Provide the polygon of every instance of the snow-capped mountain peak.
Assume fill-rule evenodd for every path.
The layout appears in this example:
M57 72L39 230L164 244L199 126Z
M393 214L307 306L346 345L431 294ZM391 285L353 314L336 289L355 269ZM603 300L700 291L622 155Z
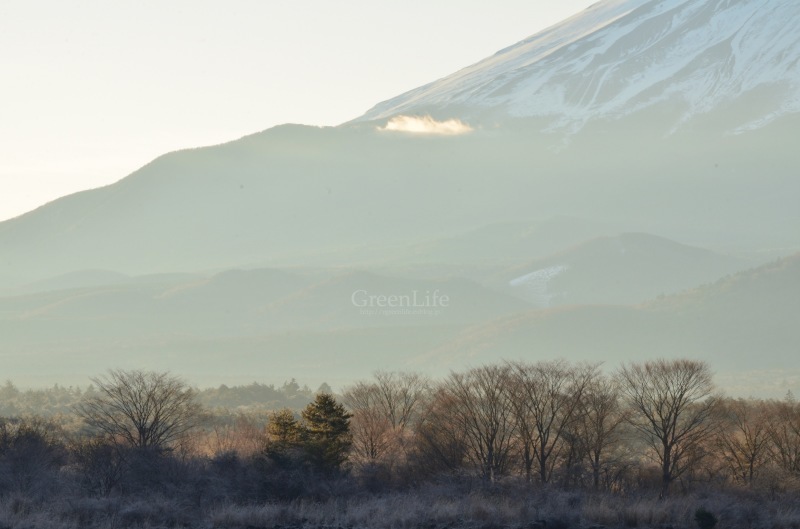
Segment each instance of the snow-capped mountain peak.
M672 128L697 116L721 109L734 115L726 124L734 132L759 127L782 115L800 111L800 3L796 0L605 0L575 16L456 73L373 107L360 120L378 120L401 114L422 114L476 121L494 121L512 118L546 118L546 128L575 131L592 119L618 119L658 105L668 105Z

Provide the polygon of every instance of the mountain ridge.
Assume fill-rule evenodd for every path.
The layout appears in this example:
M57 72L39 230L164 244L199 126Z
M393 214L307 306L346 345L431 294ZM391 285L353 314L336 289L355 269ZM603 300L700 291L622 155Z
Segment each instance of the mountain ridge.
M732 275L693 289L636 306L612 305L563 306L514 314L470 327L446 344L429 352L428 360L446 358L454 362L465 359L485 361L514 358L546 358L556 356L592 361L621 361L633 358L669 357L677 354L688 355L708 361L726 370L741 371L795 366L796 345L800 339L800 329L795 323L800 320L800 253Z
M791 0L730 0L711 2L692 0L623 0L600 2L569 19L448 76L374 106L356 121L382 120L398 114L428 113L441 118L455 117L491 125L496 119L544 117L544 130L576 133L590 120L603 119L618 120L652 107L665 105L678 116L665 129L671 133L689 120L723 106L737 113L738 124L725 132L740 132L764 126L783 114L800 112L800 66L796 58L800 52L800 35L795 31L800 21L800 4Z
M626 305L634 305L660 296L672 294L714 280L743 268L746 261L673 241L665 238L643 233L625 233L612 237L608 236L598 237L570 247L547 257L504 271L510 287L522 297L543 308L559 305L581 305L602 303Z
M330 381L367 376L376 364L388 369L424 368L444 372L468 360L488 361L496 357L615 359L622 356L689 355L720 361L730 369L783 365L795 358L799 317L797 267L759 272L768 279L729 283L734 297L696 288L698 282L718 279L739 262L704 250L770 257L800 250L796 135L800 114L794 110L800 36L782 29L799 20L800 4L779 0L610 0L477 64L473 80L450 76L395 99L364 118L337 127L279 126L220 145L165 154L113 185L65 197L0 225L0 353L9 374L67 378L88 366L175 369L200 379L217 370L248 376L254 369L277 370L309 380L314 369ZM390 296L438 290L452 296L453 304L439 315L361 313L352 295ZM431 114L422 124L458 116L474 123L471 132L450 136L391 129L384 120L403 111ZM544 270L564 306L537 310L512 292L526 275ZM651 233L698 247L691 250L662 239L613 235L628 232ZM664 290L665 299L639 305ZM668 296L683 289L685 298Z

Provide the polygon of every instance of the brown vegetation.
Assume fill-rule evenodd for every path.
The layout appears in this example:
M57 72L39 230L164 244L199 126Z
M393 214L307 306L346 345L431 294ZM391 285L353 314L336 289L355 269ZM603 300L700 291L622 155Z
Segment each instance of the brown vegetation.
M509 363L481 366L434 381L413 373L380 373L345 390L341 401L323 392L301 412L282 408L267 416L201 408L193 391L171 375L137 372L114 372L98 381L99 389L87 393L76 412L82 423L70 419L12 418L0 420L0 527L254 527L475 528L626 527L690 527L717 519L722 527L797 527L800 523L800 407L791 397L781 401L726 399L716 393L707 364L686 360L663 361L624 365L616 373L604 374L598 366L565 362Z

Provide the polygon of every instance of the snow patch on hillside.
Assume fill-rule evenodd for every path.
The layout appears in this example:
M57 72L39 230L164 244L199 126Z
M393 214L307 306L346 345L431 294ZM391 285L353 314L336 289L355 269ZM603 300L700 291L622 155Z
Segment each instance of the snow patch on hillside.
M516 278L509 282L510 287L524 289L525 298L534 303L537 307L544 308L549 307L554 296L556 295L549 293L548 284L556 277L570 268L566 265L558 265L540 269Z

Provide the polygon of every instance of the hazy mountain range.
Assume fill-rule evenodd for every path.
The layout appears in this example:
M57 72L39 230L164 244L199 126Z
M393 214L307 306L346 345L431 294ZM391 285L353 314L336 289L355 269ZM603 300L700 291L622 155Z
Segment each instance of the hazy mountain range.
M299 377L312 383L344 383L382 367L436 372L497 358L586 358L613 362L649 356L695 356L710 360L717 370L743 375L756 368L792 370L800 318L800 207L800 157L794 143L800 123L800 3L790 1L608 0L452 75L375 106L363 116L338 127L280 126L222 145L165 154L112 186L70 195L0 225L0 349L5 377L24 383L79 382L109 367L166 368L207 384ZM738 381L740 388L783 393L798 381L766 387ZM381 307L391 297L423 301L417 307Z
M688 246L646 234L629 233L614 237L602 237L590 240L543 259L508 271L507 275L515 276L508 284L521 296L540 307L597 303L636 304L668 293L680 291L690 285L696 285L712 281L727 273L741 269L745 265L743 260Z

